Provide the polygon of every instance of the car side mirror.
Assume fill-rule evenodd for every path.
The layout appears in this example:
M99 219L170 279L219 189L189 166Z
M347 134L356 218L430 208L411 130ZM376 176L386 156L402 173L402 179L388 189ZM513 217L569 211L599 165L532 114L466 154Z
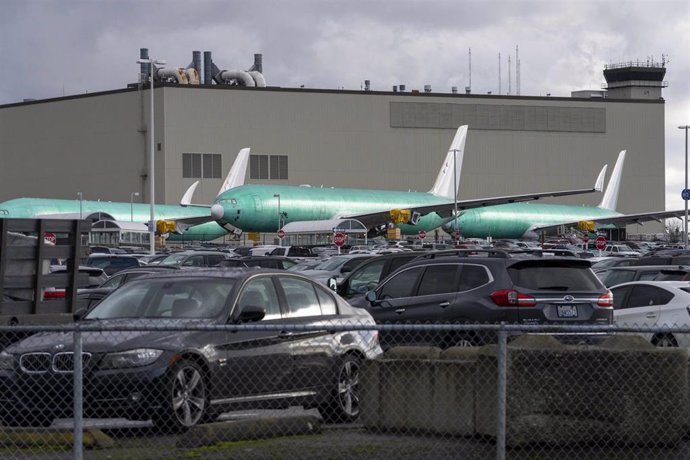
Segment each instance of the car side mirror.
M337 292L337 281L335 277L330 277L327 281L327 285L332 291Z
M366 293L365 297L369 303L373 306L379 305L380 303L381 302L377 300L377 295L375 290L371 290Z
M266 312L264 308L259 306L247 305L242 310L238 318L238 322L256 322L262 320L265 316Z

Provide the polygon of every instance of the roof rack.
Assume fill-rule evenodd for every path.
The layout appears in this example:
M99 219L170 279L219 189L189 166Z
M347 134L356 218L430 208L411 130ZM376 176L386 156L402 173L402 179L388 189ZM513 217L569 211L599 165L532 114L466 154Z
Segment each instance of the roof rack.
M478 257L501 258L509 258L510 256L506 251L491 249L455 249L451 250L442 250L429 252L418 257L416 260L427 259L433 259L441 257L448 257L453 256L466 257L473 256Z

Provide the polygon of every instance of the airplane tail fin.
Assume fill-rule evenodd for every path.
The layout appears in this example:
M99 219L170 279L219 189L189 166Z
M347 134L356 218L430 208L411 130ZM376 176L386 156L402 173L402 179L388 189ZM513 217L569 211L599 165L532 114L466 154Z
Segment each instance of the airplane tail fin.
M181 207L182 206L190 206L192 205L191 201L195 192L196 189L199 184L199 181L195 181L187 190L183 196L180 202Z
M219 195L232 188L244 185L246 173L250 152L250 148L242 148L240 151L217 195Z
M451 200L455 199L459 190L460 180L465 144L467 133L467 124L459 127L453 139L441 169L432 188L429 192L435 195L447 198ZM456 181L457 188L453 186Z
M619 154L618 158L614 167L603 197L601 202L598 207L614 211L616 210L619 191L621 182L622 170L626 154L626 150L622 150Z

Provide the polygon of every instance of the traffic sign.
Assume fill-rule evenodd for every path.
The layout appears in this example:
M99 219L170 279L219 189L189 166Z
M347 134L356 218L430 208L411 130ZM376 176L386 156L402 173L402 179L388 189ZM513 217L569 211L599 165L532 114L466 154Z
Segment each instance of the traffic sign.
M44 239L46 243L52 244L56 244L56 235L53 233L46 232L45 234L44 232Z
M690 189L684 189L683 191L682 189L681 195L682 199L686 201L690 200Z
M277 237L281 239L284 238L285 234L284 230L283 229L279 229L277 232Z
M603 236L598 236L595 241L595 243L596 249L601 250L603 250L606 246L606 238Z
M459 231L455 230L453 234L453 239L456 241L460 240L459 239Z
M337 232L339 233L335 233L333 237L333 241L336 246L340 248L341 247L345 244L346 234L341 232Z
M418 235L419 239L423 239L425 238L427 234L426 235L426 231L422 230L418 232Z

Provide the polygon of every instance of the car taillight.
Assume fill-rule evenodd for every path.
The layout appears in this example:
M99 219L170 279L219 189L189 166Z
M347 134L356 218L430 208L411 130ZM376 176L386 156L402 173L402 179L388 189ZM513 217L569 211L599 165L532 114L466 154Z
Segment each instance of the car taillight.
M537 302L533 296L521 293L514 290L504 289L495 291L489 296L497 306L517 306L521 307L536 306Z
M607 293L599 297L597 304L598 306L605 307L613 307L613 295L611 291L607 291Z
M65 298L65 291L63 290L56 290L54 291L48 291L44 292L43 298L44 300L57 299Z

